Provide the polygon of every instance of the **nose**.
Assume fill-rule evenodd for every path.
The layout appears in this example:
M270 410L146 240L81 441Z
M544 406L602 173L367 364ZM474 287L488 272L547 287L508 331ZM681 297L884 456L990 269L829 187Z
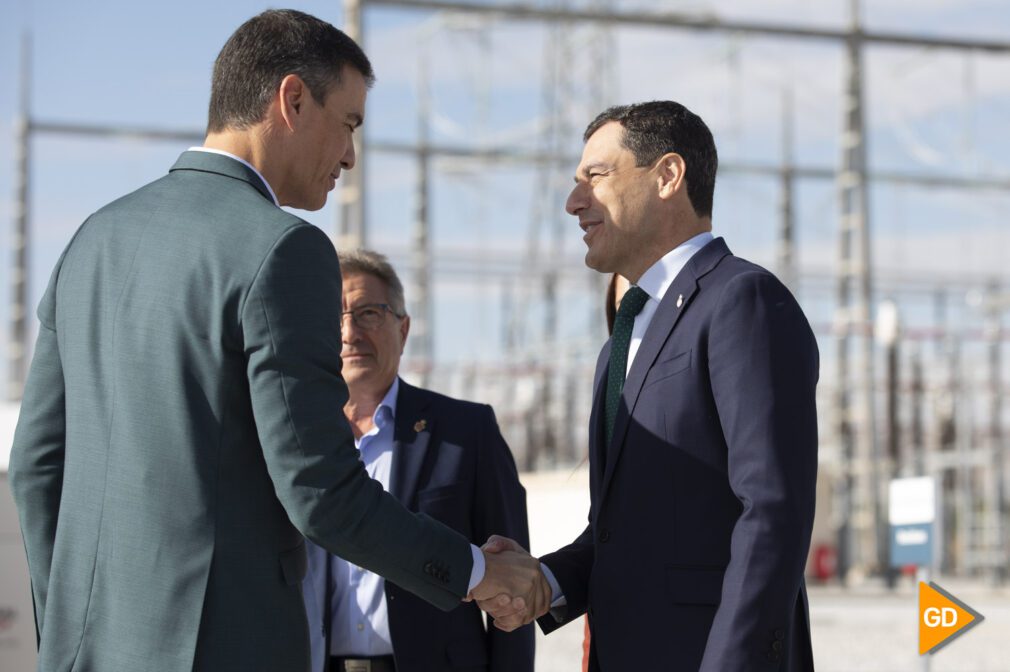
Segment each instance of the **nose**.
M341 340L343 344L354 344L360 340L360 332L350 313L341 315Z
M585 183L577 183L573 188L569 195L564 208L569 215L577 216L581 210L585 209L588 205L587 191Z
M344 154L341 158L340 163L344 170L349 170L353 168L356 162L356 154L353 137L348 139L347 147Z

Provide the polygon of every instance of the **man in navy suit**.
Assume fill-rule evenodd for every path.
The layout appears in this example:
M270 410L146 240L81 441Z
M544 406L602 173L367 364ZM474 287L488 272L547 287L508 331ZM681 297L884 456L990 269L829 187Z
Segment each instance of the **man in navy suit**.
M818 349L806 318L790 292L770 272L732 255L725 242L710 233L717 155L710 131L699 117L672 101L609 108L586 128L584 152L566 208L585 232L586 264L601 273L620 273L633 283L621 303L614 329L597 362L590 427L591 505L588 528L571 544L542 558L543 582L552 585L551 610L537 608L540 626L547 633L588 612L592 631L590 670L609 672L650 669L720 672L813 669L807 603L803 577L814 513L817 442L815 391L818 375ZM532 616L480 603L498 616L497 625L508 629ZM492 539L490 549L518 548L505 539Z
M342 372L350 393L344 409L367 472L411 511L424 513L480 544L494 533L507 535L528 549L528 529L524 490L519 481L514 460L500 432L491 407L457 400L409 385L398 377L400 359L409 331L402 284L384 256L367 250L339 254L343 285ZM533 672L534 634L531 624L512 632L486 628L476 603L464 604L449 612L439 611L393 583L308 543L308 570L302 587L309 621L313 672L363 670L374 672L435 672L455 670L502 672Z

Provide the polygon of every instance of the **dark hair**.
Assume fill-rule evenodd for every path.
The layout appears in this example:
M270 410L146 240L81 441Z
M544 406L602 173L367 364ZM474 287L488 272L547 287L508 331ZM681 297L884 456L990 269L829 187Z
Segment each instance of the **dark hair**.
M283 78L290 74L298 75L305 83L316 102L322 105L332 85L337 84L344 66L350 66L362 74L369 86L374 82L374 73L367 57L358 45L345 34L330 24L300 11L286 9L265 11L242 24L228 40L215 61L208 119L208 132L217 132L227 128L244 129L261 121Z
M648 165L667 153L676 152L685 160L688 197L697 215L703 217L711 217L718 158L712 134L702 119L680 104L672 101L653 101L608 108L589 124L583 136L585 142L602 126L615 120L625 128L622 143L635 157L637 166Z

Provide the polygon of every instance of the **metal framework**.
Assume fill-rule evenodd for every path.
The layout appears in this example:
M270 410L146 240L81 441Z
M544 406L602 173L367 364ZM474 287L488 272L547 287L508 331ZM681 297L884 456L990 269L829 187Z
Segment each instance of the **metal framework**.
M863 57L866 47L884 46L1009 55L1010 42L865 30L860 23L858 0L851 0L851 24L845 29L821 29L778 23L722 20L717 17L670 12L618 10L601 0L577 8L562 0L544 6L516 3L480 3L427 0L344 0L345 32L362 45L367 40L362 21L369 8L394 8L425 12L447 12L513 21L548 23L557 27L561 38L571 26L589 24L604 30L617 26L660 28L835 44L844 51L847 65L844 89L841 167L793 165L790 120L785 118L783 164L723 163L720 172L776 177L781 185L778 267L787 283L795 283L796 267L793 192L796 180L834 180L841 208L838 237L839 272L833 279L838 304L832 327L837 349L837 391L833 401L836 438L845 460L838 504L846 513L838 533L843 573L851 564L882 561L879 526L883 486L876 464L882 454L876 440L874 393L874 351L871 335L874 280L871 276L871 246L867 185L874 182L954 189L978 189L1010 192L1010 178L941 176L899 171L874 171L867 165L863 93ZM431 282L433 269L446 267L445 257L433 253L429 230L429 195L432 165L441 160L537 165L547 174L572 167L579 158L564 153L562 143L544 142L540 151L501 147L469 147L431 142L428 132L424 63L420 68L419 141L413 144L355 137L358 169L344 173L340 182L337 245L346 248L368 245L365 163L372 152L412 156L419 166L410 261L415 273L413 291L418 303L411 341L430 371L433 349ZM199 142L203 131L65 123L34 119L30 103L30 40L23 41L20 106L16 126L16 198L12 247L13 259L8 354L8 399L20 398L26 372L28 271L31 220L29 211L31 140L36 134ZM1006 304L991 300L985 316L992 335L989 355L992 428L988 442L987 518L986 533L993 543L983 563L992 568L1007 560L1007 541L998 522L1006 519L1006 466L1002 460L1003 439L999 422L1001 316ZM548 303L567 267L557 263L556 274L544 280ZM972 477L962 464L957 476L963 484ZM951 363L959 356L956 345L947 346ZM959 503L968 516L971 503ZM564 43L559 43L559 58L564 59ZM548 316L548 326L556 323L556 315Z

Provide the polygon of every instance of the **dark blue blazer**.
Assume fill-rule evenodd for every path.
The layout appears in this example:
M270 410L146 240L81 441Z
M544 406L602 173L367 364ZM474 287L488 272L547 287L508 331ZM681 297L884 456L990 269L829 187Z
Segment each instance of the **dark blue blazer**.
M647 331L627 378L611 444L603 446L603 403L610 344L605 345L597 362L590 427L591 508L588 528L570 545L541 559L557 576L568 603L560 623L550 614L539 620L546 633L588 611L592 632L591 669L612 672L634 669L719 672L813 669L803 574L814 515L817 445L815 394L819 362L817 346L807 320L790 292L767 270L733 256L720 237L696 253L668 289Z
M480 546L493 534L505 535L529 548L529 537L525 496L512 455L499 430L492 407L461 401L409 385L401 379L397 398L390 491L408 510L424 513L450 526ZM484 671L493 672L532 672L534 659L534 633L532 624L509 634L492 627L487 629L476 603L464 603L448 613L438 610L387 579L385 589L390 631L398 672ZM324 625L324 606L331 602L326 590L327 553L307 541L309 565L303 588L310 629L313 672L322 672L329 649L329 631Z

